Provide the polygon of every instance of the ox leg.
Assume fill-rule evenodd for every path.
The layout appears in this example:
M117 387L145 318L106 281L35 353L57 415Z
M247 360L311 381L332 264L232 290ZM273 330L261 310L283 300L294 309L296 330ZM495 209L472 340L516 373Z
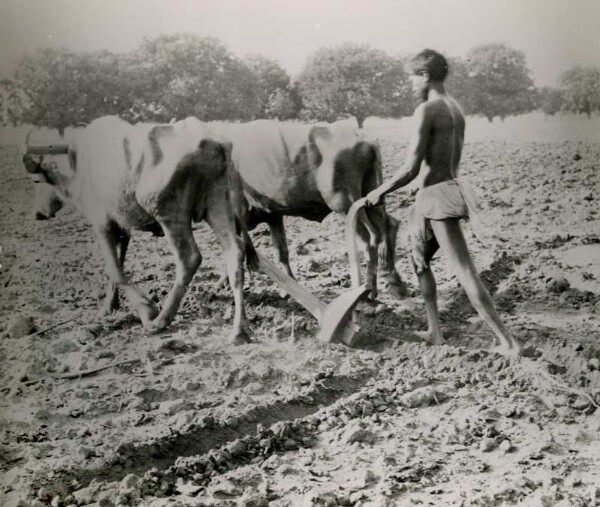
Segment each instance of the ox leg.
M110 298L111 305L119 288L122 290L129 303L138 313L144 327L148 327L158 312L152 302L129 284L124 274L122 269L129 240L129 236L125 235L125 239L121 239L117 240L118 237L113 226L107 225L98 227L96 231L98 240L104 259L109 282L107 293L107 299ZM119 248L119 252L117 252L117 243L120 243Z
M117 286L109 277L107 285L105 300L97 315L99 317L104 317L107 315L120 308L120 304ZM114 225L114 238L119 269L123 270L127 250L130 240L130 235L124 230Z
M191 219L182 221L176 220L158 220L176 258L176 275L173 287L167 296L160 313L156 319L151 323L150 330L154 332L162 330L169 325L174 318L190 281L201 263L202 258L194 239L191 227Z
M283 220L283 216L279 215L274 215L269 218L268 225L270 229L273 245L278 253L278 258L280 262L284 267L287 273L291 278L295 278L289 263L289 253L286 235Z
M233 213L227 200L219 197L220 193L215 192L210 200L207 211L206 220L214 232L222 248L225 258L229 283L233 293L235 309L233 327L231 337L231 343L236 344L250 343L249 328L245 312L243 293L244 274L243 269L243 252L237 235Z

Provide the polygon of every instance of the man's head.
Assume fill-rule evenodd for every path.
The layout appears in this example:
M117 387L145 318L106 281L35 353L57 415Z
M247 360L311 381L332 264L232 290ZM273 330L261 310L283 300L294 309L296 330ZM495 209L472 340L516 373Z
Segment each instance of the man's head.
M431 82L442 83L448 74L448 63L445 57L436 51L429 49L425 49L416 55L410 62L410 77L413 88L413 93L418 97L426 100Z

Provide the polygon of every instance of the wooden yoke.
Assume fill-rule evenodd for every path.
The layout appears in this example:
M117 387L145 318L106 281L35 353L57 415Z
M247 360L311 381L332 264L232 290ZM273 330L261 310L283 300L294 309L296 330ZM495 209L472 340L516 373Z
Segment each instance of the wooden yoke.
M23 150L23 154L34 155L55 155L68 154L69 148L69 144L58 144L56 145L49 145L31 146L27 145Z

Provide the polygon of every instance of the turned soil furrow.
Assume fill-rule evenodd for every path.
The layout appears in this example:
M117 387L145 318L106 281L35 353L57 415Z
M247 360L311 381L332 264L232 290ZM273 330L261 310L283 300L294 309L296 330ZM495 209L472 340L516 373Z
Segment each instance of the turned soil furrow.
M52 480L48 487L57 491L65 491L65 486L75 480L79 485L86 485L93 479L111 482L121 479L129 474L143 475L147 470L154 469L163 470L172 466L178 458L208 454L212 450L256 432L258 427L266 427L284 421L290 421L308 416L354 393L361 388L375 372L368 372L356 377L328 377L320 380L311 388L301 395L292 399L277 401L265 406L256 407L234 418L218 421L208 415L201 424L191 424L185 431L171 434L143 444L125 443L120 445L113 457L108 459L103 467L57 472L60 481Z

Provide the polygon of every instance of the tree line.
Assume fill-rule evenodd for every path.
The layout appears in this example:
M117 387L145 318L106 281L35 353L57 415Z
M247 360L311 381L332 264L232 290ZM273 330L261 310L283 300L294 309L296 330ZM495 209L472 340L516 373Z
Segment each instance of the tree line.
M78 52L62 49L42 49L21 59L11 79L0 81L0 118L3 124L28 124L57 128L62 133L66 127L85 124L100 116L114 114L132 122L144 121L165 122L193 115L204 121L218 120L241 121L262 118L317 120L333 121L345 117L355 117L360 127L368 116L398 118L412 114L416 103L412 96L406 68L407 56L391 56L373 47L348 43L318 50L308 58L302 70L294 81L276 61L257 54L240 59L217 39L187 34L176 34L147 39L133 52L118 54L106 51ZM550 115L562 110L589 115L599 110L600 84L600 68L575 67L563 74L557 88L535 88L524 54L501 43L476 46L463 58L449 57L450 73L447 82L448 91L458 99L467 114L483 115L490 121L539 109Z

